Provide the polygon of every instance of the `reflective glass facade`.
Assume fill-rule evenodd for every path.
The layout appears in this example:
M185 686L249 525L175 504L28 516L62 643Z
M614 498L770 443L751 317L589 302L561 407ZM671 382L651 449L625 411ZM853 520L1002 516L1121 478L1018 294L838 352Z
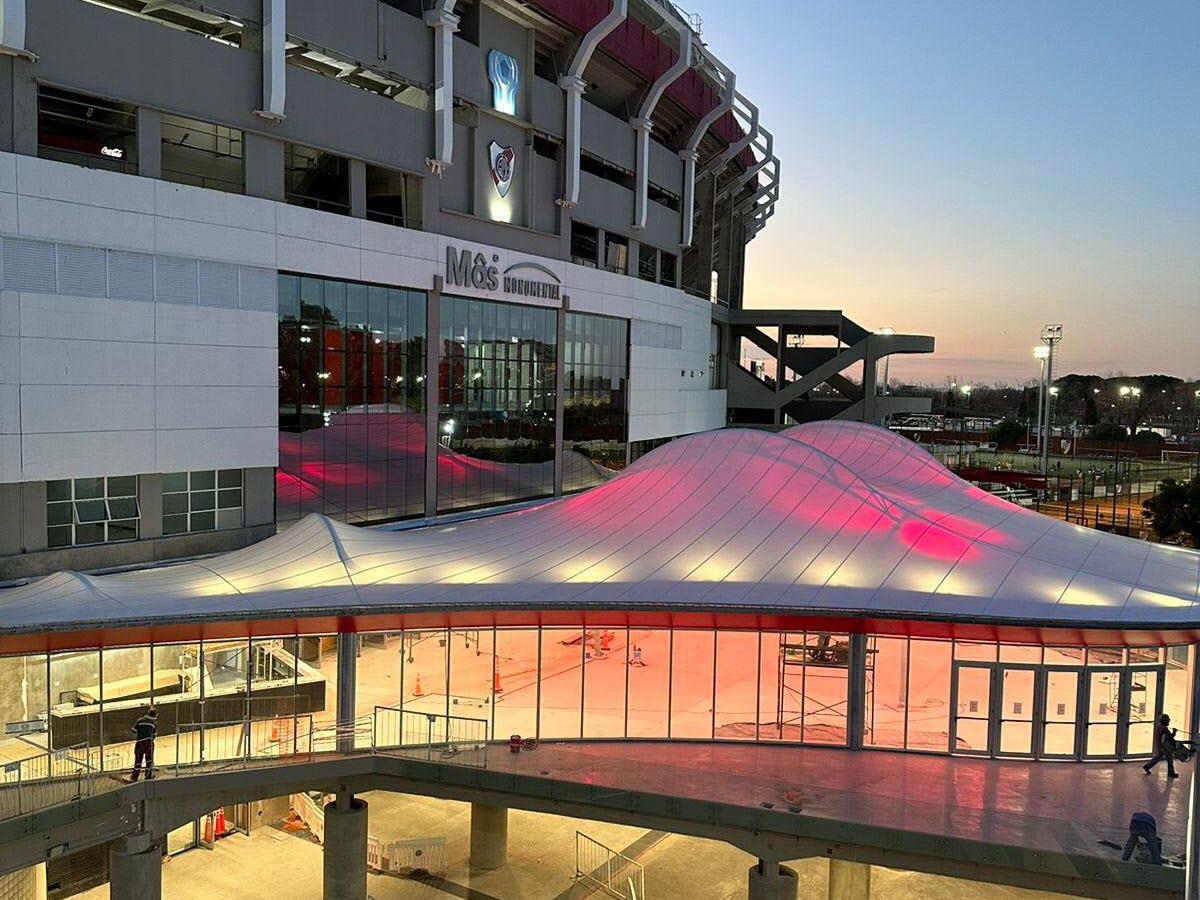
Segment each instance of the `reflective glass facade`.
M355 671L355 716L364 722L382 708L424 721L426 715L475 720L494 741L516 734L544 739L692 739L850 746L1000 757L1055 759L1145 758L1151 754L1153 723L1164 711L1180 726L1188 720L1191 665L1187 648L1099 648L1026 646L866 635L857 662L848 634L677 629L532 628L431 629L347 636L359 643ZM253 752L285 753L288 741L312 734L322 750L333 750L337 669L337 635L285 635L0 657L0 715L6 732L0 751L15 759L39 749L104 748L103 765L116 769L129 766L131 723L152 703L159 711L158 764L193 761L198 730L205 728L208 758L233 753L247 740ZM850 734L852 668L863 665L860 734ZM371 729L365 723L357 740L370 742ZM263 726L239 727L247 717Z
M438 393L439 458L438 465L438 512L481 507L553 495L554 487L556 368L557 357L556 310L515 304L442 296L439 308L440 347Z
M563 491L577 491L602 483L627 464L629 323L625 319L518 304L445 296L438 298L437 383L427 384L426 295L422 292L309 276L279 275L279 466L276 481L277 521L282 528L312 512L360 525L425 515L427 402L437 403L436 511L445 513L553 496L555 489L555 418L558 353L564 353ZM562 349L557 338L561 314L565 338Z
M568 492L591 487L604 481L626 465L628 406L628 320L569 311L565 316L564 363L565 367L563 491Z
M352 523L387 521L421 514L424 509L426 298L423 292L312 277L280 274L279 291L279 354L280 456L277 477L277 521L283 526L313 511Z

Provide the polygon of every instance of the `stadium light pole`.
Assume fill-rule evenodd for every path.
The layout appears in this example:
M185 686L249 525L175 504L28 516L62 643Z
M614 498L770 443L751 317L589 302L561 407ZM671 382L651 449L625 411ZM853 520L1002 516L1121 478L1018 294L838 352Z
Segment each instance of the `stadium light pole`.
M1045 346L1040 346L1034 349L1033 354L1039 361L1039 375L1037 417L1037 441L1036 448L1040 459L1042 441L1043 437L1042 416L1044 397L1046 386L1046 359L1049 354L1049 348Z
M1048 386L1053 380L1054 351L1055 347L1062 339L1062 324L1048 324L1043 327L1041 334L1042 343L1048 348L1043 383ZM1050 403L1048 395L1043 402L1043 412L1045 420L1045 428L1040 467L1041 473L1044 477L1048 471Z

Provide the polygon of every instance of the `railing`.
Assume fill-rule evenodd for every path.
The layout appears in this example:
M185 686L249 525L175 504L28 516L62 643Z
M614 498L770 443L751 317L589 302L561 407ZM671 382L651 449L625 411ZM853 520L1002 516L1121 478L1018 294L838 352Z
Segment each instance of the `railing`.
M375 752L399 753L407 757L443 761L454 757L456 763L484 767L487 761L488 720L427 713L388 707L376 707L374 717L374 730L372 742Z
M576 878L618 900L644 900L644 869L642 865L630 858L577 831L576 836Z
M487 720L403 711L388 707L377 707L374 712L344 723L314 721L313 714L284 714L198 723L180 723L174 733L155 740L154 767L157 777L179 777L194 773L310 760L321 754L380 753L479 767L487 765ZM125 785L132 774L135 744L131 741L99 747L84 745L40 752L0 766L0 820L80 800ZM383 850L381 855L390 859L401 851Z

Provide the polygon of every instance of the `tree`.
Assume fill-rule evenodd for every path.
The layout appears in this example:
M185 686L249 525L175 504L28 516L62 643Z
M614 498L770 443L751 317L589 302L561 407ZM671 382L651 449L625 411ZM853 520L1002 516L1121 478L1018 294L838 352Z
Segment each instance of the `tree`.
M998 449L1012 449L1026 434L1026 428L1013 419L1004 419L989 431L988 436L989 440L997 445Z
M1179 538L1190 540L1193 546L1200 547L1200 474L1188 481L1180 483L1174 479L1163 479L1156 495L1142 504L1145 514L1159 538L1164 541Z
M1102 423L1092 428L1090 432L1090 437L1095 440L1100 441L1112 441L1123 442L1127 440L1128 436L1128 432L1125 426L1112 423Z
M1148 430L1144 430L1137 432L1133 442L1144 445L1161 445L1165 443L1164 438L1156 432Z

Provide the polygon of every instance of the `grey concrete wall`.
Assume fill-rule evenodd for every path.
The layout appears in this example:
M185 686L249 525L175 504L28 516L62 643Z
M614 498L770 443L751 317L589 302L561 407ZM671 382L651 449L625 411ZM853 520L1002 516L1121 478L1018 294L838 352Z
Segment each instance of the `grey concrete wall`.
M285 195L284 160L284 142L247 132L244 138L244 159L245 191L246 195L276 200L283 200Z
M150 563L239 549L271 536L276 530L272 524L198 534L183 535L111 544L30 552L0 559L0 580L39 576L63 570L88 571L112 567ZM41 503L43 546L45 530L45 502Z
M275 521L275 474L274 469L263 467L244 469L243 478L243 494L244 526L249 527L273 525Z
M565 103L564 94L555 83L530 74L533 84L533 101L534 105L533 120L539 130L563 138L565 130Z
M615 183L598 177L586 172L581 172L580 193L580 203L578 209L574 210L575 218L621 234L629 234L632 230L631 225L634 213L634 192Z
M21 516L22 512L21 495L21 486L17 484L0 484L0 557L20 553L22 549L22 539Z
M141 516L139 527L139 541L162 537L162 474L145 474L138 477L138 500Z
M151 178L162 178L161 114L157 111L146 107L140 107L137 112L136 132L137 150L137 174Z
M586 148L591 152L631 172L636 170L636 159L635 134L628 122L613 115L585 100L581 105L581 133L586 136Z

